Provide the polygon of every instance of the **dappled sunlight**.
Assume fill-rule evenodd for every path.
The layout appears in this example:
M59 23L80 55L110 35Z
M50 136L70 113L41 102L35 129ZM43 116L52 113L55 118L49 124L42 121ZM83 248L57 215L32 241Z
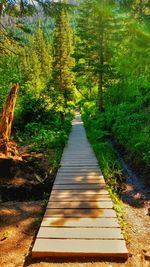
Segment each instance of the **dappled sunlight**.
M89 202L89 200L85 201L87 200L81 201L83 202L77 201L76 202L64 201L63 200L60 202L49 202L47 206L48 209L53 208L58 209L60 208L65 209L69 208L70 209L74 208L79 209L77 208L90 209L107 209L105 208L109 209L113 207L111 202L107 200L103 201L98 201L94 202L94 201Z
M79 114L74 121L68 144L64 151L61 162L61 166L58 171L42 222L32 251L32 257L57 256L88 255L107 255L119 253L125 256L127 255L127 251L117 220L116 212L113 209L113 204L106 188L104 179L97 163L97 161L87 140L83 126L79 126L81 119Z
M0 266L11 266L11 262L17 264L14 266L23 266L24 259L24 255L27 254L37 228L37 223L36 219L42 214L43 208L40 202L8 202L4 203L1 203L0 214Z
M83 122L73 122L72 125L74 126L79 125L83 125Z
M93 209L87 208L89 209L78 208L77 210L75 209L47 209L45 214L45 218L47 216L56 217L60 217L65 219L63 220L67 220L67 217L80 217L84 218L95 217L106 217L105 211L101 210L103 209L97 210L98 209ZM114 212L112 212L111 217L113 217ZM110 215L107 216L110 217Z
M41 225L41 226L45 227L46 226L54 227L52 226L63 227L77 227L81 228L84 227L89 228L98 227L99 229L100 225L102 227L119 227L119 225L117 219L118 218L111 218L111 220L108 218L94 218L96 217L88 218L76 218L78 217L71 218L67 218L65 221L64 218L53 217L49 218L50 217L44 217L42 222Z

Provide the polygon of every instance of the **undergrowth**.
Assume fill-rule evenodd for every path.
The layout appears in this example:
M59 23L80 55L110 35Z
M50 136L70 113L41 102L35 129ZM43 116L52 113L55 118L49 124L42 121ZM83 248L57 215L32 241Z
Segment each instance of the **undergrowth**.
M104 115L102 112L101 114L97 113L95 108L94 108L92 104L91 105L91 106L85 104L81 109L83 119L86 130L87 136L93 148L95 153L101 169L105 179L107 188L110 194L114 204L114 209L117 213L120 224L124 232L124 227L127 222L125 220L123 205L121 199L120 199L122 188L123 170L120 162L110 143L107 140L109 134L110 133L105 130L105 120ZM125 232L125 236L127 236L126 234Z
M42 111L42 106L39 106L39 110L37 106L36 110L32 109L29 113L29 108L20 113L15 119L13 129L14 138L17 142L19 146L27 146L30 152L40 153L44 153L48 160L51 164L51 169L56 170L59 166L60 158L61 160L62 151L68 139L68 137L71 127L71 122L73 118L74 114L73 108L71 109L66 109L63 115L60 111L56 111L46 110L44 106ZM28 160L32 160L32 155L31 158L29 156ZM41 118L41 114L45 115ZM24 118L29 117L25 121Z

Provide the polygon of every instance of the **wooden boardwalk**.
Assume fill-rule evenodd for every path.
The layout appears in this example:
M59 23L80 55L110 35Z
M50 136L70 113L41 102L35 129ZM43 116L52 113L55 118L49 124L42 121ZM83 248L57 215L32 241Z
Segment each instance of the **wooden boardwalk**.
M32 251L32 257L44 257L49 256L53 257L88 256L97 256L120 257L127 258L128 254L123 236L120 229L111 199L105 186L105 182L94 153L87 139L80 114L77 114L72 124L72 130L70 134L68 143L64 150L61 162L61 166L58 172L54 183L53 188L46 210L45 214L34 245Z

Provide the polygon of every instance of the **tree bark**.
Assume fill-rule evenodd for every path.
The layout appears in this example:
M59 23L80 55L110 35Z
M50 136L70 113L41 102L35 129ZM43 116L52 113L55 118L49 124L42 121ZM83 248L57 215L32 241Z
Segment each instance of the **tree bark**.
M1 23L1 19L3 10L3 3L0 3L0 21Z
M104 63L103 52L103 42L104 38L103 29L99 37L99 62L100 68L98 80L98 109L101 113L103 110L103 67Z
M143 0L140 0L139 5L139 14L141 18L143 15Z
M10 155L15 156L15 154L19 154L18 153L16 149L16 145L14 141L10 141L11 132L12 124L14 116L14 110L17 96L19 88L19 85L17 84L12 87L4 105L2 111L0 119L0 152L1 152L7 155L9 154Z

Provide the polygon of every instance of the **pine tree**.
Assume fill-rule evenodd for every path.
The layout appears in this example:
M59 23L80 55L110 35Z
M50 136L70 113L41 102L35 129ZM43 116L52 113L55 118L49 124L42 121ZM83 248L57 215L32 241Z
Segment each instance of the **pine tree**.
M48 42L46 40L43 33L42 28L41 30L40 20L38 20L37 25L37 26L34 33L29 39L29 43L24 52L24 56L21 59L22 67L22 71L24 75L24 78L25 82L30 83L31 87L35 88L34 89L34 93L37 94L37 98L39 96L41 92L45 87L47 83L51 76L52 68L52 59L51 55L50 46Z
M74 66L74 60L72 56L73 52L73 33L71 28L70 17L66 1L62 1L64 2L60 5L56 15L55 28L54 33L54 37L53 64L53 82L55 90L57 91L60 96L61 101L64 107L67 105L67 101L71 100L73 99L74 91L74 74L72 70Z
M77 48L76 53L76 57L79 64L79 68L82 68L81 73L82 73L84 68L85 73L86 71L86 76L91 79L91 81L97 85L98 89L97 105L99 111L103 111L103 94L105 73L107 73L109 68L108 63L109 59L108 54L108 47L110 43L111 28L113 27L113 22L112 9L108 0L99 1L97 0L90 1L86 0L81 5L78 27L79 31L80 44Z
M45 37L43 32L41 28L41 24L40 19L38 19L37 26L35 32L33 36L32 45L33 49L35 50L38 57L39 61L41 64L41 71L43 76L47 79L49 78L51 74L52 60L50 52L50 46Z

